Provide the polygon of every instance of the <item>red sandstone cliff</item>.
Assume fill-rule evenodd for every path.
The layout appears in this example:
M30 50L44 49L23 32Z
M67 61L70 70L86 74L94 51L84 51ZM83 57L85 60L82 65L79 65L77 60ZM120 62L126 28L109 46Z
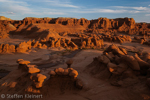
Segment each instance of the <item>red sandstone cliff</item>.
M32 31L30 32L34 31L34 33L39 30L44 29L43 31L48 30L55 31L59 33L66 32L71 33L75 33L92 32L101 32L105 31L114 32L124 32L128 34L138 34L138 33L142 35L147 34L149 31L150 33L150 24L146 23L135 23L135 20L132 18L120 18L114 19L100 18L92 20L88 20L83 18L79 19L73 18L36 18L28 17L21 20L0 20L0 33L4 32L9 33L10 31L14 31L13 34L15 33L22 34L29 33L27 34L31 33L27 31ZM33 28L34 25L36 29L37 27L36 31L29 28Z

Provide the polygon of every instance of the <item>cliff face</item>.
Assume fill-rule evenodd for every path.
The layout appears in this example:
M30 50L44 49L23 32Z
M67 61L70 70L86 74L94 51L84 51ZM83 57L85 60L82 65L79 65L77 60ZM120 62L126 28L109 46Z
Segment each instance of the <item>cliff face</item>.
M38 24L39 26L41 23L42 27L45 23L47 26L50 25L49 29L55 30L56 32L60 33L65 31L70 33L74 33L93 32L102 32L106 31L115 32L124 32L128 34L136 34L138 33L143 35L144 34L148 34L146 33L150 31L150 24L144 23L135 23L135 20L132 18L120 18L114 19L100 18L93 20L88 20L84 18L79 19L73 18L38 18L28 17L21 20L0 20L0 32L6 31L6 33L8 33L17 29L17 31L22 29L23 28L24 31L32 25ZM26 29L25 29L22 27L26 27ZM59 31L62 30L63 28L63 31ZM54 26L56 27L51 27ZM72 30L69 30L70 29Z

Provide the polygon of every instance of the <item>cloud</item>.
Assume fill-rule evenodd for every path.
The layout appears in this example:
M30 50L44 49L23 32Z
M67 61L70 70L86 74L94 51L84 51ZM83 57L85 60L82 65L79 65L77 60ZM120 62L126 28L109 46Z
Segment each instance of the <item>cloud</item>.
M0 13L5 14L9 14L9 15L13 14L20 15L24 15L28 14L33 15L45 15L43 14L50 15L61 15L65 14L64 12L60 12L60 10L54 9L52 9L40 7L35 8L30 6L30 3L29 5L26 1L25 3L26 0L24 0L24 3L23 1L11 0L0 0L0 10L1 8L0 12ZM3 8L3 11L1 11L2 10ZM69 6L71 6L70 4Z
M9 14L14 15L16 13L12 12L7 12L9 11L5 12L0 12L2 14Z
M27 6L29 5L25 2L20 1L8 0L0 0L0 9L4 11L2 12L11 12L9 13L8 14L12 13L10 14L14 14L21 13L19 14L27 13L33 11Z
M147 7L132 7L120 6L114 6L112 7L118 8L129 9L142 10L147 10Z
M142 6L138 7L134 7L120 6L112 6L113 8L122 9L126 10L131 13L145 13L150 12L150 8L148 7L140 7Z
M120 10L106 9L100 9L94 8L96 9L88 9L76 10L73 11L72 9L70 12L79 13L123 13L127 11L125 10Z
M146 14L145 16L150 16L150 14Z
M41 0L43 1L39 0L36 2L40 2L43 3L43 2L47 4L48 5L50 5L56 7L62 7L75 8L81 8L79 6L71 4L71 2L64 0L63 1L59 0Z
M150 6L149 4L148 6Z

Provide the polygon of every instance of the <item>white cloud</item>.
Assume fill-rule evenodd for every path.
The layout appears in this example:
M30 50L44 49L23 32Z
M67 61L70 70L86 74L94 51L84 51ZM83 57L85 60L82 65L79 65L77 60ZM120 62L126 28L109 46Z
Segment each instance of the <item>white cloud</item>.
M27 13L33 11L27 6L29 5L25 2L12 0L0 0L0 9L4 11L5 12L12 12L14 13L9 13L7 14L12 14L21 13L19 14Z
M134 7L120 6L112 6L112 8L120 9L121 11L121 9L126 10L131 13L146 13L150 12L150 8L148 7Z
M126 9L130 9L141 10L147 10L149 8L145 7L133 7L121 6L112 6L116 8Z
M38 0L34 2L39 2L43 3L44 2L48 5L50 5L56 7L62 7L75 8L81 8L79 6L71 4L72 3L65 0L44 0L40 1L42 0Z
M64 13L65 12L60 12L60 11L56 9L52 9L46 8L45 9L41 7L36 8L30 7L28 3L26 2L19 1L15 0L0 0L0 11L1 14L7 14L12 15L10 14L23 15L27 14L36 15L45 15L43 14L52 15L63 15ZM2 10L3 8L3 11L1 11ZM27 0L23 0L25 1Z
M148 6L150 6L149 4Z
M80 13L123 13L127 11L125 10L120 10L106 9L84 9L80 10L76 10L72 11L69 12Z
M147 7L131 7L132 9L139 10L147 10Z

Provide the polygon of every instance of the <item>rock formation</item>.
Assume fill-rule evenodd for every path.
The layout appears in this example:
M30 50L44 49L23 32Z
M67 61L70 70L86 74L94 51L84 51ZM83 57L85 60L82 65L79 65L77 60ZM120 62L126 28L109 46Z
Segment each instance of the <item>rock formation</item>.
M150 68L150 64L147 62L146 62L148 57L144 57L144 53L143 56L143 57L146 61L145 61L141 59L142 57L140 58L136 53L134 56L130 55L128 55L127 51L123 50L127 53L123 53L121 49L118 47L114 45L110 45L103 53L103 54L93 59L93 62L86 67L85 71L91 72L89 73L93 75L96 77L103 79L109 79L111 84L117 86L125 86L133 84L135 82L132 82L131 80L136 80L136 82L142 81L144 80L138 80L138 77L143 76L143 75L148 77L146 81L145 79L145 84L147 81L148 86L150 86L149 81L150 74L149 72ZM128 81L129 79L130 81L129 84Z

